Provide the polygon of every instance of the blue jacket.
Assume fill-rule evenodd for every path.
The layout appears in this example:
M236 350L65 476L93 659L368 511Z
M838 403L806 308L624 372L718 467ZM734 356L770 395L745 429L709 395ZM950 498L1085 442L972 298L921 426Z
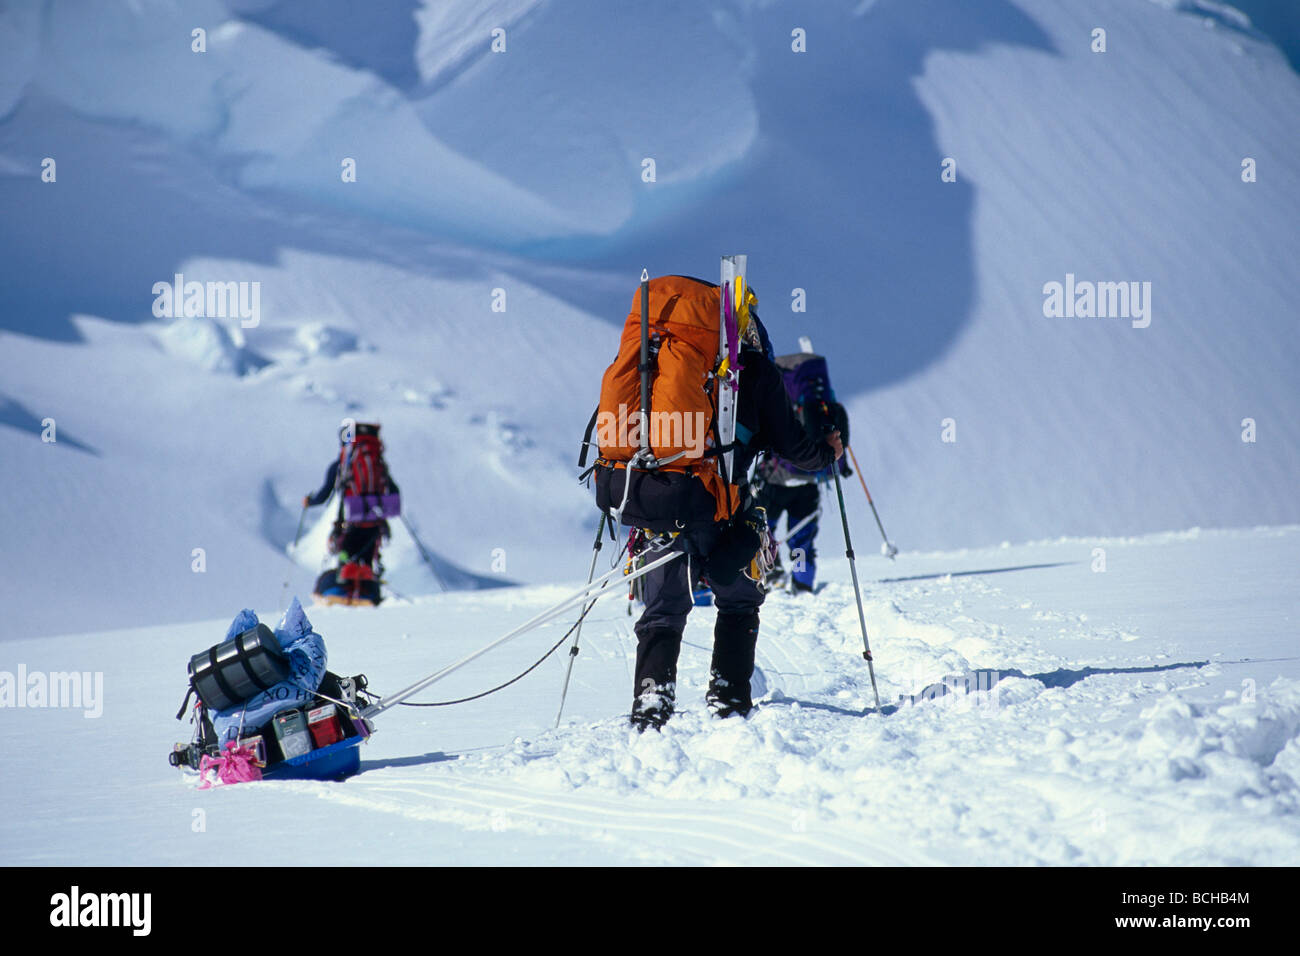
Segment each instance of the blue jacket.
M323 484L317 491L307 496L309 505L317 506L326 502L333 493L337 485L340 464L338 459L334 459L328 467Z
M311 702L326 672L327 654L323 638L313 630L296 596L274 633L289 660L291 677L226 710L216 711L210 715L221 745L241 735L247 736L268 722L279 711L303 706ZM244 609L236 617L228 630L226 640L258 625L257 615L251 610Z

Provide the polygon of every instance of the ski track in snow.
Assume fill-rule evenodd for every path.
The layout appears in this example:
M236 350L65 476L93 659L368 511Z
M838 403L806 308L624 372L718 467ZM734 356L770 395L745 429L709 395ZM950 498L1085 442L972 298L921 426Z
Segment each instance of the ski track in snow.
M442 820L498 830L517 827L616 843L624 851L647 862L751 865L892 864L927 862L914 854L900 853L877 838L844 832L808 833L799 811L764 804L737 809L721 803L675 802L667 807L659 800L613 794L548 792L471 773L458 773L445 780L413 776L366 788L359 794L340 790L329 794L334 799L419 820Z
M875 714L850 584L833 580L815 600L775 593L765 605L757 664L766 697L750 720L715 721L702 708L713 614L696 609L687 628L679 677L679 711L662 734L632 735L620 716L518 738L511 744L420 769L377 770L323 797L410 819L603 841L635 861L772 864L1282 864L1300 858L1300 681L1277 677L1254 701L1198 702L1208 681L1223 677L1226 665L1157 649L1092 671L1030 636L1036 628L1100 652L1124 650L1141 638L1120 626L1091 623L1084 613L1046 610L982 578L942 576L928 582L871 583L866 606L884 708ZM625 689L635 639L618 597L586 627L577 676L598 662L602 677ZM991 694L950 695L899 705L899 696L979 667L998 672ZM1019 627L980 618L984 607L1019 616Z

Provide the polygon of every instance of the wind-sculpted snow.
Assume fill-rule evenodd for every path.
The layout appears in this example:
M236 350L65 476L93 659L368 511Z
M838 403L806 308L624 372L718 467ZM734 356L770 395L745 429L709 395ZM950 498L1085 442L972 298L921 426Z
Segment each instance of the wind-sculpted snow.
M210 318L201 317L178 317L158 332L158 341L166 352L207 371L238 376L267 364L234 342L226 326Z
M1092 8L1033 0L829 2L797 8L808 52L794 52L795 4L673 2L610 12L602 2L401 3L362 41L345 36L353 11L325 17L273 0L106 3L8 4L1 16L0 199L8 213L0 258L5 396L34 416L15 425L29 437L50 414L125 475L142 456L164 462L177 489L205 489L221 455L157 456L106 388L147 366L129 414L210 438L212 447L256 447L244 494L203 492L185 530L159 527L158 563L199 546L242 554L248 579L277 576L286 540L265 541L258 493L271 480L287 512L301 492L297 462L320 455L313 436L356 411L417 426L393 447L429 481L418 500L449 559L480 572L498 547L537 571L552 548L585 547L583 495L566 476L639 271L711 274L721 251L747 251L766 322L781 352L807 333L831 358L835 387L850 409L857 455L886 521L902 546L931 549L1043 538L1296 521L1298 337L1291 306L1300 188L1294 162L1300 81L1263 37L1138 0L1097 0L1112 42L1106 54L1091 52ZM0 558L0 572L56 567L92 607L70 617L35 590L16 616L58 631L122 613L217 613L221 588L190 589L149 565L138 584L78 563L90 526L96 554L136 535L129 509L102 508L87 522L82 499L43 501L70 519L58 529L6 514L37 551ZM179 273L201 281L261 281L262 325L226 342L207 316L163 330L153 323L151 288ZM1134 329L1131 319L1045 316L1043 288L1070 276L1089 284L1150 282L1150 326ZM27 438L6 462L17 485L60 488L63 459ZM77 315L128 325L138 334L82 339ZM849 490L854 526L874 524L863 498ZM482 526L459 515L493 515L488 543L472 537ZM44 159L58 160L57 182L40 181ZM356 159L357 182L341 181L345 158ZM190 49L195 28L206 29L206 53ZM1259 167L1255 182L1241 180L1246 157ZM945 159L956 161L956 182L941 180Z
M300 200L507 244L572 232L585 227L581 217L539 199L445 146L418 118L406 100L369 72L351 69L252 24L230 18L217 0L182 5L146 0L133 6L50 1L40 65L31 79L35 87L89 117L159 129L178 143L209 150L244 189L280 191ZM195 54L184 40L200 24L207 30L207 52ZM341 160L353 158L359 171L355 183L341 183Z
M414 15L418 30L415 57L420 78L427 86L438 88L453 79L450 75L474 60L489 54L489 45L484 38L490 38L494 30L506 31L506 49L509 50L509 35L517 22L543 4L543 0L422 0Z
M588 235L569 241L557 232L540 249L563 249L566 258L585 258L634 222L636 214L662 215L665 204L689 216L705 217L691 204L725 169L753 155L759 136L759 110L752 87L753 40L747 27L719 9L691 0L623 5L614 10L599 0L579 0L538 8L513 29L502 15L495 22L448 12L442 18L460 21L450 36L437 34L437 47L445 57L459 54L458 39L471 24L507 28L506 52L490 53L480 31L473 61L451 82L438 84L414 105L425 124L450 146L556 206L583 218ZM426 18L421 47L434 46ZM697 267L667 265L661 271L691 271ZM748 214L739 207L731 214L740 219Z
M4 55L0 60L0 120L6 118L22 96L33 72L39 46L37 28L39 9L35 4L7 4L0 11L0 50L4 50Z

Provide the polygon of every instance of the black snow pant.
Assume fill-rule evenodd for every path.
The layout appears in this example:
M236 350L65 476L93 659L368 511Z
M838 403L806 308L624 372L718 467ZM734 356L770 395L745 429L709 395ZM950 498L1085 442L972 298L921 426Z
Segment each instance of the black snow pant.
M786 514L786 528L793 528L810 515L814 514L820 506L821 490L819 484L811 483L787 486L769 483L764 486L757 498L757 503L765 509L770 531L775 532L782 513ZM799 558L792 569L792 577L799 583L811 588L814 582L816 569L816 554L815 541L818 531L818 520L814 519L787 540L786 544L792 555L799 553Z
M645 608L635 627L638 641L633 699L645 694L658 694L670 712L675 698L677 665L686 618L693 606L692 585L702 559L717 542L721 531L719 525L696 532L687 532L677 538L673 549L688 553L647 574L644 580ZM759 609L765 596L756 583L742 574L728 586L711 582L717 614L715 625L710 690L748 706L759 625Z
M349 560L368 566L373 567L378 556L378 550L383 529L382 524L345 524L341 530L337 549L341 556L346 554Z

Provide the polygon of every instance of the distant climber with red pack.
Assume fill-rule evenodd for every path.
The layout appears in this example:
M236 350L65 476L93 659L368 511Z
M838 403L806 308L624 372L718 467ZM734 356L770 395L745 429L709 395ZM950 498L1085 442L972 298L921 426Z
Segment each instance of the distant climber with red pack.
M827 468L844 453L837 433L811 438L793 414L779 370L768 357L754 293L743 282L744 257L725 257L720 285L684 276L645 277L624 328L619 353L602 378L601 397L584 445L600 449L593 471L598 508L615 521L637 530L636 541L683 555L644 576L645 609L636 625L637 646L631 724L639 731L663 726L675 710L678 659L686 620L692 606L692 576L702 566L714 591L717 614L707 702L716 716L747 715L752 708L751 683L764 589L766 518L749 498L745 476L755 455L768 449L812 472Z
M303 498L304 508L323 504L336 494L339 500L337 516L330 537L330 552L338 555L338 566L321 574L316 583L315 595L321 603L378 604L381 599L379 584L383 569L380 557L380 542L392 535L386 518L400 516L400 490L388 471L379 435L380 425L348 422L339 429L340 449L338 457L328 467L323 484L317 491Z

